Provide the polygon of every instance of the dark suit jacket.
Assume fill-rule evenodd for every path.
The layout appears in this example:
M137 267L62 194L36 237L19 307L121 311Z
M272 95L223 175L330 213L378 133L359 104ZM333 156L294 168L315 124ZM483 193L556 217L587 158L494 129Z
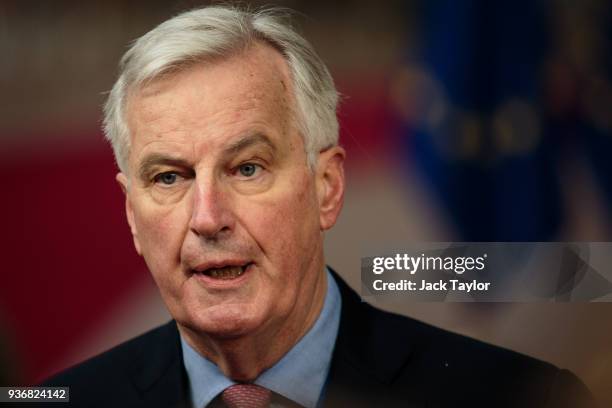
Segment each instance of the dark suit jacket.
M532 358L442 330L408 318L381 311L364 302L334 273L342 298L342 312L339 330L324 396L325 406L338 407L555 407L590 407L592 403L587 389L573 374ZM51 378L45 385L70 385L70 406L89 407L173 407L188 406L187 376L183 364L179 335L174 321L164 325Z

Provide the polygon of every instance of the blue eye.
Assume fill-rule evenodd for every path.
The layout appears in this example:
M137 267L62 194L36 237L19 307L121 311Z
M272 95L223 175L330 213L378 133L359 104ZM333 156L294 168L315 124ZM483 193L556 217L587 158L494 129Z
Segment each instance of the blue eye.
M248 177L252 177L260 166L252 163L246 163L239 166L238 170L241 176Z
M177 180L177 174L172 172L165 172L167 173L162 173L156 176L155 179L156 182L159 182L165 185L170 185L174 184Z

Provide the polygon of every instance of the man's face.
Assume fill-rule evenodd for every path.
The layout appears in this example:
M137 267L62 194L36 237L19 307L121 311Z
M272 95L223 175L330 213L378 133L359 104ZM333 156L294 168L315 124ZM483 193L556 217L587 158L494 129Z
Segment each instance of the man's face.
M118 179L126 191L126 210L137 250L144 258L172 315L180 325L196 332L224 338L255 334L265 330L278 330L285 322L307 320L311 306L323 298L325 285L321 232L333 225L341 207L343 187L342 162L344 154L340 148L322 153L315 173L308 168L303 141L292 118L293 92L289 71L281 55L267 46L257 45L225 60L198 64L153 82L130 95L127 110L131 139L128 176L119 173Z

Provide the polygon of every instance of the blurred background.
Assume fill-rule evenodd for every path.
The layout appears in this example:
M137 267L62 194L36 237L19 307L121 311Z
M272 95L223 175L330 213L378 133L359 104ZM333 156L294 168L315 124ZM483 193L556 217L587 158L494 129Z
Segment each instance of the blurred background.
M612 241L612 3L605 0L563 1L351 1L319 2L294 0L265 2L298 10L296 23L330 67L343 98L339 112L342 143L348 151L348 188L343 216L327 238L327 260L355 289L360 287L360 258L388 245L425 241ZM128 43L172 15L207 2L187 1L1 1L0 5L0 173L5 175L0 203L4 233L0 237L3 261L0 285L0 384L30 385L55 372L170 319L142 260L135 254L123 210L123 195L113 179L116 172L111 151L100 131L101 105L116 76L118 61ZM605 407L612 404L612 303L536 304L446 304L414 303L380 306L569 368L581 377Z

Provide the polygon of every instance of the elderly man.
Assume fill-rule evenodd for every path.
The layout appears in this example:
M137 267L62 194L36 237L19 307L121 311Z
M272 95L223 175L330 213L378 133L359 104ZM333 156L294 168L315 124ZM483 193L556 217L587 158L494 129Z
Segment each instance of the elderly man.
M156 329L53 378L48 384L70 386L71 403L76 406L186 407L341 406L570 406L588 394L572 375L547 364L372 308L361 301L324 262L323 233L334 225L343 204L345 151L338 145L337 94L329 72L309 44L273 11L251 12L228 7L208 7L184 13L165 22L136 41L122 59L121 73L106 103L105 130L120 169L117 179L125 194L127 218L137 252L144 257L174 321Z

